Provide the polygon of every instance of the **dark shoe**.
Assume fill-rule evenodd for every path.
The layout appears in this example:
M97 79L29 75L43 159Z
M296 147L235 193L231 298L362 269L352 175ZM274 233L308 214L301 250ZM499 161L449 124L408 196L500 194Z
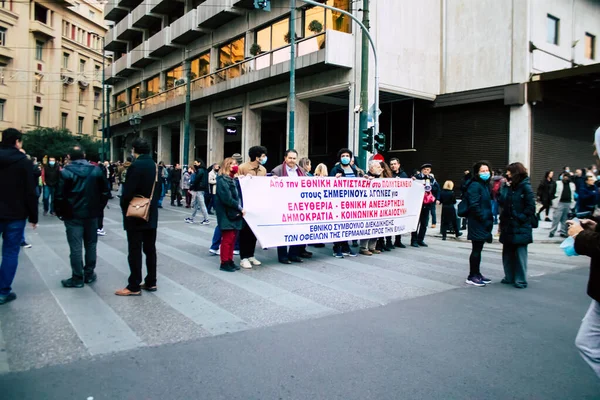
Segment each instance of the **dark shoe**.
M551 232L549 235L549 238L552 238L556 235L555 234Z
M411 245L412 247L419 248L419 246L416 242L412 242Z
M141 296L141 291L133 292L126 288L122 288L124 289L117 290L115 293L115 295L120 296Z
M158 205L157 207L162 209L163 208L162 205Z
M286 264L292 264L292 262L288 259L279 259L279 263Z
M304 258L312 258L313 254L312 252L304 251L299 254L299 257Z
M446 236L443 236L442 239L444 241L446 241Z
M150 292L154 292L157 291L157 287L156 285L152 286L149 286L144 283L140 285L140 289Z
M170 206L175 207L175 204L173 203L170 204L172 205Z
M234 261L230 261L229 263L235 270L236 271L240 270L241 268L241 266L237 265Z
M224 263L226 264L221 264L220 269L222 271L230 272L234 272L236 271L235 267L236 266L228 263Z
M179 207L182 207L184 205L180 203L176 205Z
M514 284L514 282L506 280L504 277L501 281L502 284Z
M396 243L395 247L400 248L406 248L406 245L405 245L401 243L397 244Z
M97 280L97 276L96 273L93 273L93 274L84 278L84 283L86 284L90 284L96 281Z
M428 245L424 242L418 242L418 245L421 247L428 247Z
M17 297L15 293L13 292L12 292L7 295L0 295L0 305L5 304L16 299Z
M456 234L456 238L458 238L462 236L463 234L463 232L459 232Z
M32 245L25 241L23 241L20 245L21 247L26 248L31 248L32 246Z
M333 257L338 258L344 258L344 254L340 251L334 251L333 253Z
M527 284L520 283L516 283L515 282L514 287L518 289L523 289L527 288Z
M303 263L303 260L299 257L292 257L288 260L292 262Z
M481 281L487 285L488 284L492 283L492 280L488 278L487 278L480 274L479 277Z
M70 279L61 280L63 287L68 288L83 288L84 286L84 282L75 280L72 278L68 278Z
M560 235L561 238L565 238L570 237L566 234L562 233Z
M465 283L471 285L478 287L483 287L487 285L477 276L473 276L466 279Z
M546 217L545 220L547 222L552 222L552 220L550 218Z

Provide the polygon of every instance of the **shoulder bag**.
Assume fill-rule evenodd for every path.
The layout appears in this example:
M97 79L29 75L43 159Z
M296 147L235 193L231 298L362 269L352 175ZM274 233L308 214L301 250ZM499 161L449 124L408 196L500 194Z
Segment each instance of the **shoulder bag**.
M149 221L150 207L154 192L155 188L156 181L158 180L158 165L156 168L156 174L151 193L149 198L139 195L135 196L130 202L126 213L126 217L141 219L147 222Z

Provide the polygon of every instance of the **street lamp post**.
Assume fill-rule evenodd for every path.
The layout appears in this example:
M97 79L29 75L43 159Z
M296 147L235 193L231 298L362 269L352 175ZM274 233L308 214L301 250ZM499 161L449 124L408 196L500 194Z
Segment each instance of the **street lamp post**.
M96 36L101 40L102 50L102 75L101 82L102 86L101 91L101 105L102 109L101 113L102 117L102 125L101 154L101 158L103 162L107 160L106 149L106 116L105 99L106 95L105 84L105 64L106 59L105 48L105 41L104 36L100 36L100 35L93 31L89 34Z
M142 118L139 114L134 114L129 117L129 123L132 127L134 135L136 137L139 132L139 128L141 124Z

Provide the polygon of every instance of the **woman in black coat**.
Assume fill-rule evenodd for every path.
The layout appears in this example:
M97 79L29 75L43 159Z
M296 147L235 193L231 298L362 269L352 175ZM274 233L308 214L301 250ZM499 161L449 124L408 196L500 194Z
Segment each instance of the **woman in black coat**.
M532 220L535 216L535 200L526 168L520 163L513 163L506 168L507 184L502 188L498 202L502 208L500 219L500 241L503 245L502 256L505 276L501 283L512 284L517 288L527 288L527 245L533 242L532 227Z
M491 176L491 166L482 160L474 165L473 172L473 177L467 188L466 195L466 201L468 201L468 238L472 243L472 251L469 259L470 267L470 273L465 283L480 287L492 282L491 280L483 276L480 271L481 257L481 253L486 242L491 244L492 240L493 218L490 182Z
M221 165L221 168L217 177L216 192L214 200L214 206L216 213L218 225L221 231L221 247L220 252L221 264L220 269L229 272L233 272L240 268L233 263L233 255L237 234L242 228L242 218L245 213L240 204L240 198L234 178L238 171L238 166L237 161L233 158L226 158Z
M454 183L449 180L443 184L443 189L440 193L439 201L442 206L441 223L441 228L442 240L446 240L446 233L449 227L453 231L458 239L462 234L458 227L458 221L455 206L457 202L455 194L453 190L454 188Z
M541 214L545 209L546 215L545 221L550 222L549 213L551 206L552 201L555 197L556 193L556 183L553 179L553 171L547 171L544 178L538 187L537 191L537 195L538 199L542 205L542 207L537 214L538 219L541 219Z

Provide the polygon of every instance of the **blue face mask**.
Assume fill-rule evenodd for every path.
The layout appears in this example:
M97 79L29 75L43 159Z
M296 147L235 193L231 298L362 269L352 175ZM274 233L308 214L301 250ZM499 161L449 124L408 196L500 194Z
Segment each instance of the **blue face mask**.
M568 237L561 243L560 247L564 252L567 256L578 256L578 254L575 250L575 241L573 237Z
M52 166L54 166L55 165L55 161L49 161L49 165Z
M488 172L484 172L486 173L480 173L479 176L482 180L486 181L490 179L491 174Z
M266 164L267 160L267 156L264 156L266 157L260 159L259 161L261 165L262 165Z
M341 163L344 165L349 165L351 160L350 161L350 157L342 157L341 159Z

